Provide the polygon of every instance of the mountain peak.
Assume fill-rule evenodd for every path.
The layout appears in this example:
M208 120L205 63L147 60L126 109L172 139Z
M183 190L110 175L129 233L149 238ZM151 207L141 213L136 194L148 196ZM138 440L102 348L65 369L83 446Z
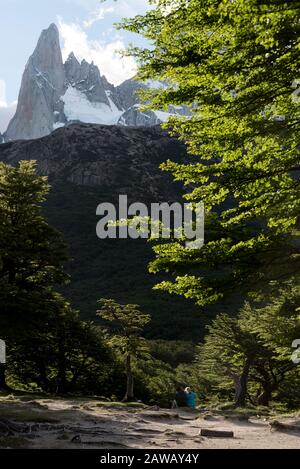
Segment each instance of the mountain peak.
M29 61L33 62L33 65L44 73L46 73L50 76L60 74L56 78L52 84L56 87L57 85L57 80L62 81L63 65L62 56L60 47L59 36L59 32L57 27L53 22L48 28L43 30L40 36L36 47Z
M60 43L59 30L53 22L48 28L42 31L35 49L28 61L23 75L16 113L10 122L4 137L6 141L10 140L38 138L50 134L53 130L75 121L90 123L109 124L134 126L138 125L149 126L155 125L167 119L169 114L161 112L141 112L139 108L139 99L136 91L141 88L150 87L162 87L161 82L150 82L143 84L135 80L127 80L120 85L116 87L108 82L105 76L101 76L98 66L93 62L89 63L84 59L79 61L72 51L63 65ZM177 108L169 111L173 113L181 112ZM0 144L3 139L0 135Z
M39 38L36 48L28 61L23 75L16 113L10 123L6 132L6 139L25 138L37 138L41 136L49 134L53 129L54 119L54 112L57 111L56 104L61 96L64 92L66 80L59 40L59 32L57 26L53 23L48 28L43 30Z
M51 30L53 30L58 33L59 33L59 31L57 25L55 23L51 23L48 28L49 32Z
M45 43L54 45L55 47L59 46L59 31L57 27L53 22L47 29L42 30L41 34L38 41L36 48L34 53L44 46Z
M67 61L69 61L76 60L79 64L78 60L75 55L73 51L69 54L69 55L67 59Z
M71 52L68 57L65 63L65 68L69 69L70 67L73 68L79 69L80 67L80 63L77 58L73 52Z
M54 37L56 35L59 40L59 31L57 25L55 23L51 23L48 28L43 29L41 33L41 38L43 35L43 37L52 35Z

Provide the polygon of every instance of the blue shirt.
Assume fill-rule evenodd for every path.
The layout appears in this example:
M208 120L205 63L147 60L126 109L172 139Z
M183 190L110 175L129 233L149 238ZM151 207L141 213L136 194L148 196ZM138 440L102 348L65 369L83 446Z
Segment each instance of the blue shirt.
M186 396L187 406L191 408L195 408L196 406L196 404L197 396L195 392L189 392L191 393L186 393Z

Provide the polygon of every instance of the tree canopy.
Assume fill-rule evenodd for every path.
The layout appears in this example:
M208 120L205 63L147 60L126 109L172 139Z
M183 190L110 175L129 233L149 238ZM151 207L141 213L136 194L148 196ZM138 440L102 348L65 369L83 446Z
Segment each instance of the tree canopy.
M152 9L144 15L123 21L121 27L144 36L151 45L147 48L130 48L127 53L138 60L138 80L150 79L161 80L168 84L167 89L155 89L143 94L149 102L149 107L168 110L170 105L187 104L193 112L190 118L171 117L165 127L185 142L191 157L190 163L176 163L169 161L162 165L163 170L171 171L176 180L182 180L187 188L186 198L191 202L204 201L206 215L205 246L200 250L186 250L179 242L160 244L154 248L157 257L150 266L151 272L166 271L171 273L173 279L161 283L158 287L193 299L201 306L225 297L224 293L238 287L246 291L262 286L275 279L285 280L298 271L300 261L297 225L299 210L299 101L298 92L300 37L299 2L276 0L204 0L154 0Z
M220 313L208 328L208 334L199 350L196 367L199 374L207 379L211 386L211 391L225 393L235 391L235 405L244 406L248 398L254 404L269 405L270 400L287 379L292 380L299 379L299 368L291 358L292 352L291 343L300 336L299 295L299 287L289 286L279 291L278 297L265 307L253 307L246 303L236 318Z
M21 161L16 168L0 162L0 318L1 338L7 342L8 366L0 365L0 388L7 388L5 368L15 383L30 386L54 393L58 392L63 393L85 388L86 392L90 390L101 390L102 383L109 380L113 371L111 366L113 355L99 326L80 321L79 315L56 289L69 279L63 267L67 258L65 245L60 232L51 226L43 215L43 205L50 188L46 177L38 175L35 161ZM115 362L115 369L119 368Z

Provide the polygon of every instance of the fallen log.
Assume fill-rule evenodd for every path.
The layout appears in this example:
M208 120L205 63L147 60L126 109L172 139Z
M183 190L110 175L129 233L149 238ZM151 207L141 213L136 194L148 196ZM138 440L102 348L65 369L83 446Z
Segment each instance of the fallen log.
M128 446L120 442L108 440L100 440L88 441L90 440L83 441L80 436L81 435L76 435L71 439L71 443L87 445L99 446L114 447L125 448L129 448Z
M199 433L201 436L210 437L232 438L234 437L234 435L233 431L227 431L215 430L205 429L201 429Z

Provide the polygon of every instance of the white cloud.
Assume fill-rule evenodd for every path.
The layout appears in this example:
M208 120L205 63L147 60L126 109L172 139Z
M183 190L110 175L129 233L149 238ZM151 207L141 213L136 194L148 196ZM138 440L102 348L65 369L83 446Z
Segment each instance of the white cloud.
M16 101L10 104L7 103L6 98L6 84L4 80L0 79L0 132L2 133L6 131L9 122L13 116L16 110L17 101L16 103Z
M89 19L84 21L83 24L85 28L89 28L95 23L103 19L107 14L115 12L113 7L100 7L91 14Z
M136 65L134 59L130 57L122 58L116 51L125 49L125 45L120 36L116 32L113 40L108 43L101 40L93 40L89 39L82 26L78 23L65 23L62 18L58 16L58 24L63 44L62 51L63 57L65 60L72 51L79 60L85 59L89 62L93 61L100 68L100 73L105 75L109 81L117 85L134 75L136 71Z

